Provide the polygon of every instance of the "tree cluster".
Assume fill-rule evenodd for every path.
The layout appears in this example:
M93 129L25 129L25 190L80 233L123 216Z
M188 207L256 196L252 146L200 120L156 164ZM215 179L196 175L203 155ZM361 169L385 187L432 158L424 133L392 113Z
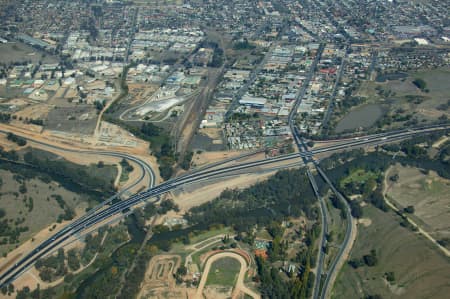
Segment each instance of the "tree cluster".
M10 133L7 134L7 138L8 140L13 142L20 146L25 146L27 143L26 139L25 139L10 132Z
M312 219L316 219L318 214L317 208L314 206L315 200L307 177L303 170L285 170L278 172L266 181L259 183L240 192L235 192L225 191L216 199L211 202L192 208L187 216L187 220L192 223L200 224L205 227L214 224L222 224L225 226L231 226L238 232L244 232L248 231L257 224L263 226L269 225L271 221L280 221L288 216L297 217L303 214Z
M356 269L365 265L369 267L373 267L377 265L378 263L378 258L375 250L373 249L372 249L369 254L364 255L362 258L357 259L353 259L348 262L349 265L355 269Z

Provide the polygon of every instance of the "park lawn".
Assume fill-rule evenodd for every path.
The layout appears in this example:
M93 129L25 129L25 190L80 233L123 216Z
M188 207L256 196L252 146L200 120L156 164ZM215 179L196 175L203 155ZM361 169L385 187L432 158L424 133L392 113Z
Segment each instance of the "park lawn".
M378 85L376 82L372 81L363 81L359 87L355 95L363 97L367 99L365 103L364 104L377 102L379 101L379 97L377 93L376 88Z
M267 240L271 240L273 239L271 235L270 235L266 229L261 229L256 232L256 238L264 239Z
M356 183L360 185L366 182L371 179L375 179L379 176L376 173L372 172L366 172L365 170L361 169L355 169L351 174L340 181L340 187L343 188L348 183L352 182Z
M231 287L235 285L240 268L240 264L237 260L232 258L224 257L214 262L211 266L206 284L207 285L217 285Z
M364 214L372 220L372 224L368 226L359 225L357 238L352 250L350 259L359 259L364 255L369 253L373 249L377 251L378 263L373 267L363 266L355 270L347 264L342 269L336 281L333 291L332 298L364 298L369 295L377 294L384 298L446 298L450 290L450 259L442 255L430 241L400 225L400 217L391 211L384 212L368 204L364 209ZM391 286L384 278L384 273L394 271L395 281Z
M199 243L201 242L217 235L224 234L233 234L233 232L231 228L229 227L221 227L217 228L213 228L205 232L195 236L192 236L190 239L190 244L194 244Z
M201 233L197 235L190 237L190 243L189 245L179 242L172 244L170 252L174 254L181 255L183 259L191 252L195 249L190 249L186 247L192 246L199 247L210 243L210 241L207 241L208 239L218 235L224 234L228 234L233 235L233 230L229 227L220 227L218 228L213 228L207 231ZM197 264L200 268L200 256L206 252L210 251L214 247L218 247L224 244L219 240L192 255L193 262Z
M416 72L411 72L410 74L411 78L419 78L423 79L426 83L429 90L429 97L436 99L448 99L450 92L448 88L448 83L450 79L450 70L447 68L440 68L436 69L430 69L420 70Z
M204 254L215 249L220 247L220 246L224 244L220 241L218 241L213 243L201 250L193 254L192 255L192 259L193 263L197 264L198 267L201 268L205 265L203 263L203 266L200 260L200 257Z

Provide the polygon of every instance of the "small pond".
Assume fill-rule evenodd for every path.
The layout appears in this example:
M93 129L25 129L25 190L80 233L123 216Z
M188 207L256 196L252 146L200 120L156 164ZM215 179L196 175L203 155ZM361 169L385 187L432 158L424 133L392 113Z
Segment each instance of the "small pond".
M336 133L341 133L345 131L355 130L360 127L366 128L371 126L375 124L378 119L383 116L383 109L381 105L375 104L368 104L361 107L355 109L351 111L337 124L336 129Z

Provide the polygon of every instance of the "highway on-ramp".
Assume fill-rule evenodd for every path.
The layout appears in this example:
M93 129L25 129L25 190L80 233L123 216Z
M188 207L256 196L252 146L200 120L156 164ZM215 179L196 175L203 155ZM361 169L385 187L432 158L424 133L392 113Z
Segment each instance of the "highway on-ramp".
M158 196L187 184L198 183L196 182L205 181L234 172L265 165L298 159L302 157L308 157L320 153L330 153L345 150L350 148L384 143L401 140L420 134L423 134L450 129L450 125L438 125L429 127L422 127L414 129L403 130L376 136L369 136L356 140L352 140L300 153L295 153L278 157L243 163L235 165L212 169L208 168L185 174L139 193L131 196L125 200L120 201L99 207L95 212L89 213L68 225L40 244L33 251L26 255L0 275L0 284L4 285L13 281L40 258L44 256L62 244L70 238L114 216L126 213L137 205L150 199L154 201Z

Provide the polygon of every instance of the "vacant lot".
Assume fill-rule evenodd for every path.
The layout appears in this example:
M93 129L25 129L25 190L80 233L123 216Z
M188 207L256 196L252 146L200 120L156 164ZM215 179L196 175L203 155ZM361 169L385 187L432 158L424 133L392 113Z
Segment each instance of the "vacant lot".
M97 120L97 113L95 108L91 105L79 105L72 107L60 107L56 109L51 110L48 115L48 119L46 121L46 129L52 130L89 135L94 132Z
M358 235L350 259L359 259L374 249L378 258L378 262L374 267L363 266L355 270L348 265L344 266L335 284L332 298L363 298L368 295L378 294L384 298L447 298L450 291L450 261L439 253L430 241L411 231L399 225L399 217L392 212L385 213L369 205L364 208L364 212L371 221L371 225L358 227ZM395 280L392 284L387 282L384 277L386 272L394 272Z
M58 60L53 56L46 54L35 49L25 44L17 42L18 43L14 43L10 42L12 43L0 44L0 63L4 63L23 62L30 61L33 63L37 63L40 61L43 63L56 63Z
M400 209L402 209L408 206L413 206L415 211L411 216L424 230L428 232L437 239L446 238L450 237L450 208L449 204L450 184L450 180L443 179L433 172L425 174L416 168L408 167L404 167L400 165L396 165L388 170L386 175L388 184L386 194L393 203ZM398 175L397 183L388 179L394 175Z

